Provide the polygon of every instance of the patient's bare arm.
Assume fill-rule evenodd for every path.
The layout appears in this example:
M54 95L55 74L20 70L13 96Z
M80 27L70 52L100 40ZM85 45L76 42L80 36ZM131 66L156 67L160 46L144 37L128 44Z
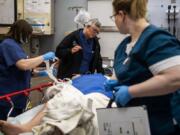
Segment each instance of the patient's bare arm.
M32 120L25 124L21 125L17 125L11 124L5 121L0 120L0 132L1 130L4 134L5 132L5 135L17 135L21 133L27 132L31 132L33 127L38 125L40 124L42 119L44 116L44 110L46 107L46 105L44 105L44 107L39 112Z

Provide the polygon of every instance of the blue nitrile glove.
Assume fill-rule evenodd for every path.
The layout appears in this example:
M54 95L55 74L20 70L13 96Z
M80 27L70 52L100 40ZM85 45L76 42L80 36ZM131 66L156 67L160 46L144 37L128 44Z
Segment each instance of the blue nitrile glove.
M39 76L48 76L47 72L43 70L44 71L38 71L37 74Z
M48 52L43 55L43 59L44 61L51 60L55 59L55 53L53 52Z
M122 105L120 106L125 106L132 98L132 97L128 90L128 86L117 86L119 87L115 87L114 90L118 92L115 92L115 101L116 103Z
M113 80L109 79L111 80L106 80L104 84L105 90L108 91L113 91L114 87L119 85L119 84L118 80Z

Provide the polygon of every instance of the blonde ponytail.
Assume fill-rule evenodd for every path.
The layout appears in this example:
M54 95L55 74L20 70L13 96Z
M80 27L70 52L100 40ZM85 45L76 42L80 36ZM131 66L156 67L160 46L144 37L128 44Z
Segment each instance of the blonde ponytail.
M135 19L144 18L145 18L147 10L147 0L132 0L130 14L131 18Z
M135 19L145 18L147 9L147 0L113 0L113 4L112 2L113 8L115 13L118 13L119 10L121 10L127 13L132 19L137 20Z

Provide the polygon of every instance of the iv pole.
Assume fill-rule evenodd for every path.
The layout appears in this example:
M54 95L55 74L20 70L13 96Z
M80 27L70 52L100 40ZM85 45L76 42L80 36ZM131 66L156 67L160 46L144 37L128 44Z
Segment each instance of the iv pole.
M74 11L75 9L76 12L76 16L78 14L79 10L83 8L84 7L78 6L74 6L72 7L68 7L68 9ZM77 30L79 27L79 25L77 23L76 26Z

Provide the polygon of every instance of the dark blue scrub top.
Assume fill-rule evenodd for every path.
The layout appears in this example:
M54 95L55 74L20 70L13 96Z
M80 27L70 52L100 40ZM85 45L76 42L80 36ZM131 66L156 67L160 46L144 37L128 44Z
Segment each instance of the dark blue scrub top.
M16 64L17 61L21 59L26 59L27 57L27 56L24 51L20 46L15 40L8 38L10 39L5 39L0 45L0 96L17 91L26 89L30 87L30 72L29 70L25 71L18 69L15 64ZM16 108L20 108L21 109L25 107L26 102L26 98L24 95L20 95L12 98ZM1 100L0 103L1 106L9 106L9 103L6 102Z
M171 57L175 56L180 55L180 44L178 40L167 32L157 28L153 25L149 25L143 32L128 56L125 51L127 46L131 41L131 37L125 38L117 48L115 52L114 68L116 76L121 83L128 86L140 83L145 81L149 79L153 76L149 68L152 65L156 63ZM164 96L150 97L142 98L138 98L131 100L128 104L128 106L132 106L145 105L147 106L150 122L152 135L165 135L169 133L174 129L173 127L170 103L171 94ZM128 61L124 62L127 57L129 57Z
M93 39L86 39L85 35L84 34L82 29L80 32L80 40L81 46L83 50L82 49L83 55L83 57L80 68L80 73L83 74L88 72L89 70L89 66L91 62L93 55Z

